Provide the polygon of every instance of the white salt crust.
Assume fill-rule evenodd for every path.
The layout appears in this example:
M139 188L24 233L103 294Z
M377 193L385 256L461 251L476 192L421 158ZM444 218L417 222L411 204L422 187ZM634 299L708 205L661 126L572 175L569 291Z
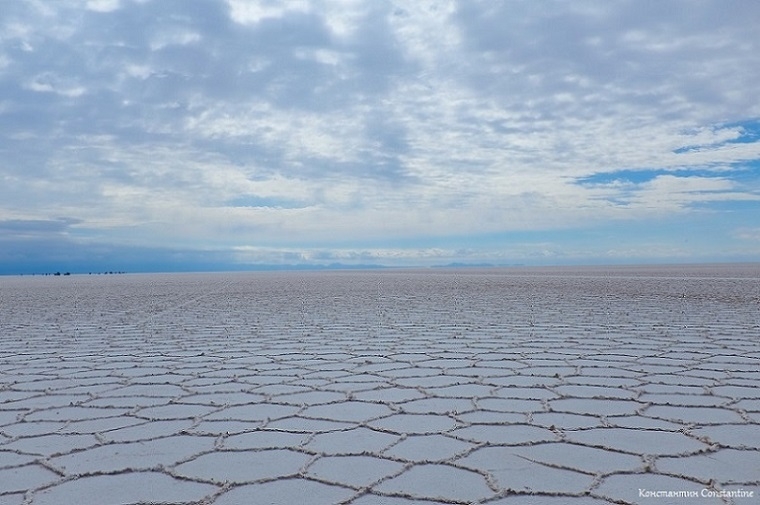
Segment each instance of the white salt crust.
M713 266L331 272L35 277L0 277L0 504L176 504L291 503L364 505L513 504L753 503L760 498L760 265Z

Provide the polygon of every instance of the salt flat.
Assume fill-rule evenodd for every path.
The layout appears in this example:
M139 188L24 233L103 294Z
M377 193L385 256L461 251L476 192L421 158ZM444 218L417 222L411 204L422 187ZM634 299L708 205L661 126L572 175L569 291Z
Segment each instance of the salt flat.
M452 504L757 503L760 496L760 265L715 266L322 272L143 275L0 278L0 504L213 504L288 503L372 505Z

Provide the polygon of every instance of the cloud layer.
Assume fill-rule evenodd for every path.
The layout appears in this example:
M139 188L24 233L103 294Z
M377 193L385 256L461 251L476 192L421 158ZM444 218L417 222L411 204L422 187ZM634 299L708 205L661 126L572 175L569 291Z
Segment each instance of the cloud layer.
M0 226L13 250L29 250L42 235L63 257L77 249L84 258L96 247L106 248L115 259L122 250L184 251L233 264L296 262L368 262L426 264L450 261L492 262L760 259L756 217L760 208L760 108L756 91L760 76L759 3L739 2L728 8L718 0L530 2L448 1L391 2L385 1L102 0L49 2L9 1L0 16Z

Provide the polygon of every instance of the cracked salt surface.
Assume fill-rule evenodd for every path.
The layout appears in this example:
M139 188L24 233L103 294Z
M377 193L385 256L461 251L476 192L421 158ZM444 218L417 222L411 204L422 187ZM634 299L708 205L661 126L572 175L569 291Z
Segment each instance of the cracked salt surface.
M231 482L244 483L298 475L301 468L305 466L310 459L309 455L289 449L273 449L269 450L224 452L220 451L201 455L185 463L179 465L173 470L177 475L198 480L212 482Z
M469 468L486 473L493 477L498 488L529 493L539 491L550 493L557 493L580 494L591 487L595 481L593 475L584 474L574 471L555 467L539 461L528 455L521 454L513 448L499 447L488 447L479 450L461 460L461 464Z
M270 505L291 505L297 503L307 503L317 505L323 505L344 503L356 494L355 490L343 487L302 479L282 479L258 484L246 485L234 488L213 501L214 505L249 505L255 503L260 503Z
M586 430L581 430L567 434L567 440L579 444L625 452L632 454L649 455L673 455L690 454L708 449L708 445L680 432L625 428L593 428Z
M324 456L309 466L306 475L328 482L350 486L361 489L390 476L400 473L406 466L402 463L380 458L376 456Z
M458 455L465 453L474 448L475 444L463 442L447 436L438 434L432 435L417 435L409 436L395 445L383 454L406 461L418 462L442 462L453 459Z
M167 466L203 451L208 451L214 448L214 439L209 437L198 437L182 435L177 435L170 437L152 440L145 440L123 443L107 444L47 459L50 466L58 470L65 475L80 475L106 472L110 473L131 470L146 470L159 466Z
M485 499L494 495L494 490L489 486L485 477L479 473L442 464L418 464L397 477L384 481L373 488L378 492L382 493L402 495L414 498L451 500L457 502L470 503Z
M4 312L0 332L0 505L169 503L202 505L301 503L359 505L521 504L692 503L683 493L711 491L697 502L741 505L754 499L716 496L716 491L743 489L760 496L760 379L756 378L760 357L760 265L721 266L397 271L368 272L36 277L0 278ZM671 492L671 496L643 497L641 492Z
M218 488L208 484L179 480L163 473L151 472L132 472L123 474L87 476L65 482L31 493L31 503L38 505L76 504L81 505L101 505L105 503L134 504L147 502L154 503L179 503L196 502L212 495Z

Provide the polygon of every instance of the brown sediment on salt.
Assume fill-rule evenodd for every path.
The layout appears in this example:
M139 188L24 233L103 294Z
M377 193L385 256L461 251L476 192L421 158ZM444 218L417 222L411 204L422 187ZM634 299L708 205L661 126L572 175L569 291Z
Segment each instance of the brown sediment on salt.
M150 502L222 504L258 502L415 505L482 503L490 505L640 503L639 490L749 490L760 496L760 386L760 313L757 308L760 265L714 267L450 270L87 277L72 276L65 285L53 279L4 278L5 304L23 300L25 307L9 307L0 324L5 344L0 353L0 502L31 505L53 503ZM706 494L699 503L724 503L718 493Z

